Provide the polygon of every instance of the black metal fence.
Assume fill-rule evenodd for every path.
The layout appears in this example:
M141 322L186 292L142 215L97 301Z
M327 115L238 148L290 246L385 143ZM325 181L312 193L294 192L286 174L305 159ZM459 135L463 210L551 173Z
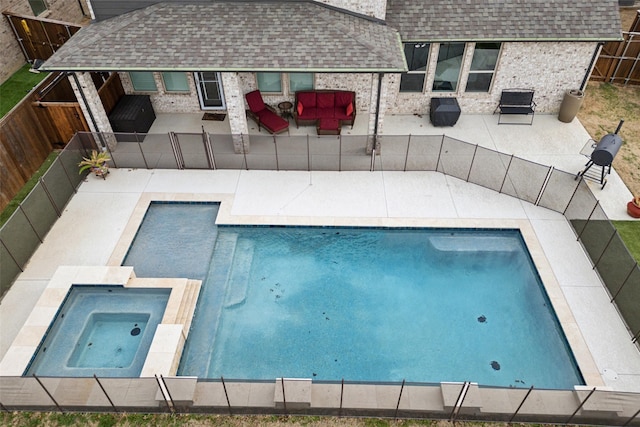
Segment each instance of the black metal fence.
M442 419L454 422L463 420L486 421L555 423L559 425L582 424L616 426L640 426L640 394L588 388L577 390L559 390L528 388L488 387L469 382L459 383L413 383L404 381L383 383L340 381L322 381L280 378L269 381L257 381L218 379L200 379L192 377L105 378L90 377L84 378L34 377L3 377L0 386L0 402L4 411L23 410L114 412L176 413L246 415L254 414L360 416Z
M56 221L61 215L66 205L73 195L86 174L79 174L77 164L86 152L75 136L52 164L36 185L0 230L0 295L4 294L9 288L19 273L23 271L28 261Z

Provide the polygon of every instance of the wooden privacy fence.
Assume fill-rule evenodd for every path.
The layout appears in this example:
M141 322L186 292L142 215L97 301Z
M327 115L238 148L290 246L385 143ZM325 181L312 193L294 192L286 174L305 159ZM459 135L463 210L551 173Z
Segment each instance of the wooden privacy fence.
M77 132L90 130L67 76L58 72L49 76L4 117L0 121L0 197L0 210L5 208L10 201L20 190L55 147L63 147ZM99 88L98 92L106 110L110 111L124 93L123 87L118 74L92 73L93 80Z
M0 191L0 208L4 209L9 202L18 192L40 166L56 145L62 146L79 130L88 130L81 111L69 83L66 77L59 78L57 72L47 77L16 106L0 120L0 180L2 184ZM58 83L44 99L56 99L57 103L40 101L39 93L51 85L57 78Z
M7 12L3 12L10 25L26 59L33 64L34 59L46 60L51 56L74 34L82 27L76 24L60 21L40 18Z
M623 84L640 85L640 10L638 13L629 31L623 33L624 40L619 42L607 42L603 46L591 76L591 80Z

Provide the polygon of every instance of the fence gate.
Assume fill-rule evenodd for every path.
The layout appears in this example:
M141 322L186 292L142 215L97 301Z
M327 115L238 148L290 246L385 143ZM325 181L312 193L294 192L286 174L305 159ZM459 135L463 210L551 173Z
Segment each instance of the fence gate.
M55 124L53 131L56 131L58 141L70 141L77 131L88 131L90 130L79 104L76 102L34 102L33 106L38 110L40 114L46 114L48 122Z
M74 34L82 27L79 25L62 21L53 20L24 15L17 14L9 12L2 12L7 19L27 61L33 63L34 59L46 60L51 56Z
M640 12L639 10L629 32L623 32L623 36L624 40L619 42L608 42L604 44L594 68L591 78L591 80L623 84L640 85Z

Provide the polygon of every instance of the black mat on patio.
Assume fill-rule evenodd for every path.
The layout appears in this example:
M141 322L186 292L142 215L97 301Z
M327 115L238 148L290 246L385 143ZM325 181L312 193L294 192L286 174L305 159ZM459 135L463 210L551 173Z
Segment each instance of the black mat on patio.
M220 113L204 113L202 120L203 120L224 121L226 117L226 114Z

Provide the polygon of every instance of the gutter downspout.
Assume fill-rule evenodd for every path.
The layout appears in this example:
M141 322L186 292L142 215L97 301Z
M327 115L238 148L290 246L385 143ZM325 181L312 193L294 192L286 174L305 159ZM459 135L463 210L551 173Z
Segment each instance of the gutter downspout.
M375 150L378 142L378 129L379 115L381 99L381 93L382 79L385 73L378 73L378 84L377 91L376 110L375 114L374 133L373 149Z
M580 91L584 91L587 85L588 80L592 73L596 63L598 57L605 42L598 42L598 43L593 53L590 64L584 77L580 87Z

